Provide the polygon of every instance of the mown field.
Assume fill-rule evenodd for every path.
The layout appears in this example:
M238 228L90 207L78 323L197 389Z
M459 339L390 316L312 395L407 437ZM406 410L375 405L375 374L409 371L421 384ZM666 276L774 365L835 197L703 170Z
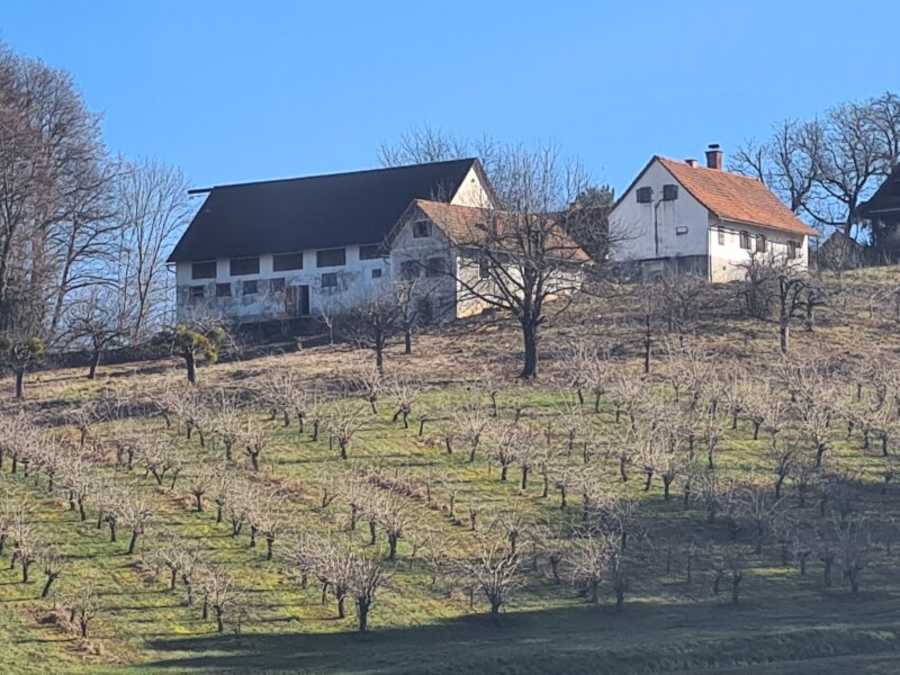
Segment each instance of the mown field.
M773 325L742 318L731 288L711 289L682 337L655 332L652 372L642 374L641 298L633 291L581 307L549 328L543 340L544 373L534 385L514 381L518 340L513 326L470 323L417 338L412 356L391 347L375 414L359 387L371 355L340 344L201 368L199 393L183 385L184 372L174 360L110 367L94 382L75 369L35 373L25 402L3 401L4 420L22 412L46 444L80 448L74 410L95 410L115 392L116 414L92 417L83 451L93 481L85 521L70 507L62 472L52 493L40 461L13 474L7 454L0 475L5 502L24 506L34 539L63 558L62 570L47 598L39 598L45 579L37 563L25 584L9 543L0 561L0 627L6 672L237 671L366 672L895 672L900 653L899 486L891 479L900 445L890 414L878 426L873 410L895 392L898 342L892 302L900 274L890 267L829 280L830 300L812 333L797 329L790 364L808 373L793 400ZM386 576L369 616L369 632L360 635L351 598L341 619L331 590L324 599L314 576L303 589L293 552L302 537L333 540L380 564ZM211 486L197 512L192 487L204 472L225 467L256 496L277 494L267 508L278 523L269 560L263 535L251 547L248 524L234 537L227 510L219 523ZM190 607L182 583L171 589L158 552L176 540L228 575L237 590L220 633L213 617L201 618L199 581ZM600 575L598 603L589 602L580 556L587 526L612 514L628 523L631 542L621 553L624 605L619 611L608 561ZM497 619L463 563L477 557L486 539L510 544L515 531L517 574ZM349 528L352 489L404 505L396 559L390 561L383 519L372 545L365 515ZM291 373L295 385L322 395L315 414L308 413L303 433L293 415L286 427L264 395L274 373ZM237 415L266 439L254 472L239 441L227 466L215 400L239 402ZM143 503L150 513L133 553L127 553L130 533L121 517L115 543L105 522L96 522L105 490ZM823 467L797 478L815 459L808 426L799 424L804 396L814 390L815 405L830 410ZM71 629L64 610L67 595L92 582L98 607L85 640ZM158 485L139 450L150 438L165 442L180 468L173 488L170 474ZM575 395L585 362L572 356L575 345L602 345L591 357L602 385L598 412L586 383L583 406ZM838 539L848 521L862 528L852 561L861 565L857 593L847 583ZM712 423L720 437L713 452L718 511L710 523L701 485L709 476L706 440ZM356 410L354 434L344 461L333 433L337 410ZM487 430L471 462L461 411L479 410ZM774 498L773 424L777 448L795 448L779 501ZM745 397L735 430L724 390L737 370ZM501 430L528 429L512 443L508 479L501 481ZM756 495L772 513L759 540L749 501ZM116 461L116 448L126 440L139 446L131 470ZM159 404L165 392L192 404L197 418ZM826 587L822 554L825 541L836 552L831 585ZM407 396L411 409L408 429L394 415ZM673 476L668 500L661 476L669 469ZM731 597L735 570L740 574L738 603ZM678 448L655 447L668 433ZM755 439L753 416L767 414ZM17 447L6 422L4 447ZM313 440L313 418L322 418L318 438ZM766 398L785 402L774 413ZM802 501L797 484L809 479ZM646 463L654 469L645 490ZM530 470L523 490L521 465ZM619 474L625 453L627 481ZM550 559L560 559L556 580Z

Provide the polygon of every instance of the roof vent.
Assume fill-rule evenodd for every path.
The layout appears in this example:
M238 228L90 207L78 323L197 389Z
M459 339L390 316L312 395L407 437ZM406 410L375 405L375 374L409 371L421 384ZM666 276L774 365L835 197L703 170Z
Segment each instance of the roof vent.
M685 159L685 163L689 166L695 168L699 165L697 160L692 158L687 158L689 159Z
M718 170L723 170L723 152L719 144L715 143L709 145L705 153L706 154L707 168Z

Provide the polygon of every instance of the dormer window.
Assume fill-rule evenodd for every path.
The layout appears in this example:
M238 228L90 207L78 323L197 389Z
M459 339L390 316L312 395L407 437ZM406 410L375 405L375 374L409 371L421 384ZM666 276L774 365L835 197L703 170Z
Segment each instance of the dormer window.
M426 238L431 236L431 225L430 221L424 220L413 222L413 238Z
M638 203L651 203L653 195L653 191L652 187L641 187L636 190L636 199Z
M663 201L675 201L678 197L678 185L674 184L667 184L663 186Z

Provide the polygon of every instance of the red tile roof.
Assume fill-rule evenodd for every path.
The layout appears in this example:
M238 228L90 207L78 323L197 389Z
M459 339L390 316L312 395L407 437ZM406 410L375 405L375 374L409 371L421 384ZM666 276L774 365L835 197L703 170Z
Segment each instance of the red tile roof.
M817 231L805 224L772 193L763 183L756 179L721 170L690 166L686 163L657 156L656 158L695 199L721 219L749 224L799 235L817 236Z

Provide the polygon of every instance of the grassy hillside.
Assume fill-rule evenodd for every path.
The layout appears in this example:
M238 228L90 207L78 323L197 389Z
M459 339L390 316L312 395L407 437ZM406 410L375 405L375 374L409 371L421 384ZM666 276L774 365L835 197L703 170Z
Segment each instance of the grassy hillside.
M79 370L42 371L31 378L27 401L3 400L5 446L12 453L11 420L21 410L47 443L85 454L93 486L85 520L70 508L64 479L49 492L47 471L36 461L13 474L8 454L0 471L5 504L23 505L34 539L66 561L47 599L39 598L45 580L39 563L32 566L28 584L12 558L10 542L0 561L0 639L6 644L5 671L184 671L187 669L334 672L890 672L900 652L900 573L894 548L899 547L900 486L884 482L900 444L888 438L888 457L875 436L864 446L861 422L847 434L857 383L868 402L897 369L897 325L892 294L900 283L895 267L828 278L830 305L820 311L814 332L797 327L791 363L828 359L826 383L835 400L823 467L802 503L792 473L776 506L782 518L764 534L759 553L752 517L726 507L709 523L697 490L707 459L704 445L705 414L685 412L691 397L671 389L701 354L706 375L698 385L698 411L708 411L717 384L739 367L754 391L783 374L775 325L744 318L732 287L706 288L682 337L655 326L651 375L644 376L641 289L628 288L583 304L547 327L542 344L543 371L538 383L526 385L514 381L519 347L515 326L480 319L418 337L411 356L392 345L387 358L387 378L375 415L358 389L371 355L342 345L236 361L200 369L200 397L193 409L205 440L186 437L184 415L171 415L169 427L155 405L163 392L190 398L176 360L105 368L96 382ZM207 471L223 464L223 443L216 433L216 396L241 402L239 415L267 436L254 472L240 446L228 470L259 496L277 491L273 509L281 525L268 561L263 536L251 547L247 526L233 537L227 516L217 524L212 487L198 512L190 488ZM573 561L586 517L582 484L603 491L601 501L637 503L635 541L627 550L628 579L623 611L616 611L613 585L606 578L598 605L587 602ZM381 561L388 580L376 595L368 634L358 635L352 601L341 619L331 594L323 603L315 579L302 589L292 555L298 537L334 538L370 559ZM773 459L765 423L754 440L750 413L743 409L734 430L723 398L714 415L721 437L715 450L715 479L745 492L774 490ZM172 592L155 555L173 540L191 543L203 561L225 571L241 591L220 634L212 615L201 619L198 584L192 607L181 584ZM796 562L798 545L779 528L838 529L842 499L866 528L860 592L850 590L836 561L832 587L825 587L818 543L811 544L805 575ZM531 459L527 487L517 459L503 482L489 434L469 462L467 442L461 437L458 412L476 399L489 424L529 428L534 445L547 451L548 495L544 496L540 454ZM485 599L458 567L478 554L480 537L507 538L510 526L518 532L519 577L498 622L488 617ZM666 500L658 464L645 491L640 442L629 439L626 393L635 387L636 434L662 434L650 421L686 417L679 430L679 466ZM285 427L261 398L272 373L292 372L300 385L328 400L321 405L322 431L314 441L310 418L302 434L295 418ZM402 500L405 521L395 560L386 560L387 538L381 524L372 546L365 518L350 532L348 486ZM139 452L130 470L117 463L116 446L140 438L170 440L181 468L174 486L154 480ZM141 497L151 514L135 550L128 555L129 531L121 517L115 543L106 523L97 528L103 490ZM595 413L592 394L581 407L575 398L578 364L569 357L573 343L600 345L603 393ZM96 584L98 608L86 639L68 623L67 597L86 584ZM359 410L359 426L344 461L326 421L334 410ZM808 436L794 430L797 415L786 388L770 395L786 399L783 438L797 446L796 466L814 461ZM112 391L119 405L114 413L94 417L80 451L76 410L96 410ZM739 603L733 603L727 559L740 558ZM408 428L393 419L403 394L414 394ZM634 441L626 482L619 479L619 454ZM562 555L559 583L553 578L550 556ZM666 355L689 344L691 358ZM688 475L697 476L689 499L684 498ZM559 483L567 485L567 507L562 509ZM341 493L323 508L323 493ZM488 394L496 392L496 418Z

